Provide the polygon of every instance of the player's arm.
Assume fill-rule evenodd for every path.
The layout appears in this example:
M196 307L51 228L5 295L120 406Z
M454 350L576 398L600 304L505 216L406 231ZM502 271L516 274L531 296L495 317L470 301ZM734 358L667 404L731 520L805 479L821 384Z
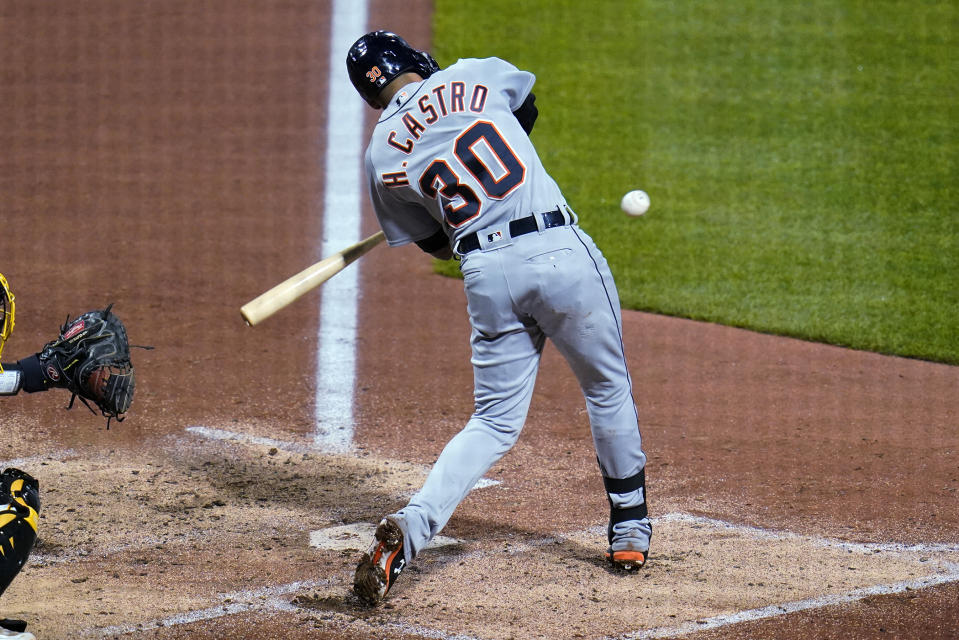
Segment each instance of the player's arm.
M16 395L22 387L22 376L21 372L16 364L2 363L0 367L3 371L0 371L0 396L5 396Z
M438 259L449 260L453 255L448 236L441 222L439 222L420 204L408 201L396 194L402 185L391 183L387 184L373 165L371 151L368 149L365 159L373 210L390 246L401 246L413 242L423 251Z
M450 246L448 237L443 229L439 229L437 232L425 239L414 242L420 249L438 259L443 260L450 260L453 256L452 248Z
M507 102L510 110L517 119L524 131L529 135L538 116L538 110L535 104L535 96L532 90L535 83L535 77L532 73L518 69L513 64L501 59L493 57L473 62L477 74L486 79L497 88Z
M29 393L45 390L55 385L56 380L48 376L58 377L58 371L44 365L39 358L42 354L38 353L15 363L0 363L0 396L16 395L21 389ZM0 273L0 352L11 334L15 324L15 298L5 277Z
M442 225L438 222L421 206L385 198L374 192L373 201L375 211L388 243L392 246L400 246L413 242L423 251L438 259L449 260L454 256L449 243L449 238Z
M66 389L72 393L69 409L77 397L93 412L92 401L108 419L108 429L111 419L121 420L132 403L135 386L134 368L130 359L130 349L125 326L111 310L112 304L103 309L90 311L63 325L57 338L47 343L40 352L8 366L0 377L3 384L2 395L13 395L22 390L31 393L54 387Z
M0 395L16 395L21 390L30 393L45 390L55 385L44 373L38 354L34 354L33 356L20 360L15 363L3 363L0 375Z
M0 375L0 395L15 395L21 390L27 393L34 393L57 387L65 387L64 378L61 373L63 366L50 357L46 364L41 360L42 354L37 353L13 363L3 363Z

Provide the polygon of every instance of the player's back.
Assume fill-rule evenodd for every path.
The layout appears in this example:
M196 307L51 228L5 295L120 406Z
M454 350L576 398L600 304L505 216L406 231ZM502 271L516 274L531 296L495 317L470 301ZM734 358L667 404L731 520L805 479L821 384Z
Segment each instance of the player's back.
M558 187L544 169L532 143L513 113L528 95L536 78L497 58L461 60L420 83L407 84L393 98L376 127L366 157L375 207L425 207L434 219L446 222L453 231L453 240L476 229L552 209L566 203Z

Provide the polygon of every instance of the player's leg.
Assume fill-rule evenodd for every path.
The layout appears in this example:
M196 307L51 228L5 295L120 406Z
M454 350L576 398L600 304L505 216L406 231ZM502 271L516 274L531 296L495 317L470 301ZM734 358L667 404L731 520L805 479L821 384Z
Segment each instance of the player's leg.
M13 468L9 468L0 473L0 595L4 592L18 574L26 562L36 538L40 505L39 486L35 478L24 472ZM0 638L16 638L20 640L33 639L33 635L24 631L26 624L20 620L2 619L0 623Z
M463 265L465 285L472 328L471 343L474 378L474 412L464 428L447 443L430 472L423 486L403 509L389 516L381 522L369 551L362 558L354 578L354 592L368 603L376 603L389 591L396 576L444 527L455 509L477 482L515 443L526 419L545 337L537 327L515 316L511 308L505 280L496 256L479 255ZM396 528L402 533L402 540L397 539Z
M628 561L631 569L642 565L648 552L651 529L647 513L644 469L646 462L623 344L618 293L606 260L586 233L574 227L557 231L565 236L564 254L538 276L557 285L541 287L540 309L535 313L537 321L570 365L584 393L594 443L610 506L609 538L611 554Z
M462 267L471 327L471 360L474 372L474 412L463 430L450 440L433 467L423 487L397 515L403 520L409 538L411 558L426 545L445 525L453 511L484 473L515 444L526 419L545 338L540 330L530 320L517 317L510 300L508 282L501 250L485 253L479 251L463 261Z
M0 473L0 542L0 595L4 592L25 564L36 538L40 503L38 481L28 474L15 468L9 468Z
M449 441L431 470L423 487L396 516L401 519L409 537L410 560L444 527L454 510L481 477L515 444L526 418L534 386L540 354L544 343L543 335L534 328L529 330L519 329L491 338L474 334L473 356L475 391L475 411L463 430Z

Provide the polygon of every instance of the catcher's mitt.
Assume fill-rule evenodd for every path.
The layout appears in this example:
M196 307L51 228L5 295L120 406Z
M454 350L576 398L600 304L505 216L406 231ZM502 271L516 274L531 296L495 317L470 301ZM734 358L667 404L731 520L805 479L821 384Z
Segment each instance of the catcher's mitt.
M45 345L38 355L45 376L55 386L66 388L73 394L68 409L72 407L77 396L90 410L95 412L89 402L94 402L107 419L107 429L113 417L119 422L132 403L135 387L134 368L130 358L130 348L125 327L118 317L111 312L112 304L105 309L90 311L71 321L68 316L59 337Z
M5 277L0 273L0 354L2 354L3 348L6 341L12 332L14 327L15 311L14 296ZM0 372L3 371L2 365L0 365Z

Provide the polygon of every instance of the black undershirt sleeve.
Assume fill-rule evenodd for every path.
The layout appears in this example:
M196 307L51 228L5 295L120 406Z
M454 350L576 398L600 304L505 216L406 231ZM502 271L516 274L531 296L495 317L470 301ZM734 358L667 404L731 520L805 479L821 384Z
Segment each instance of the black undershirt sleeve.
M528 136L533 128L535 121L538 116L538 110L534 103L535 101L535 96L531 91L523 103L513 113Z
M449 239L444 230L440 229L428 238L414 242L418 247L425 252L431 254L449 245Z
M21 372L21 387L23 391L30 393L47 390L49 388L46 378L43 373L41 364L37 355L34 355L18 361L17 365Z

